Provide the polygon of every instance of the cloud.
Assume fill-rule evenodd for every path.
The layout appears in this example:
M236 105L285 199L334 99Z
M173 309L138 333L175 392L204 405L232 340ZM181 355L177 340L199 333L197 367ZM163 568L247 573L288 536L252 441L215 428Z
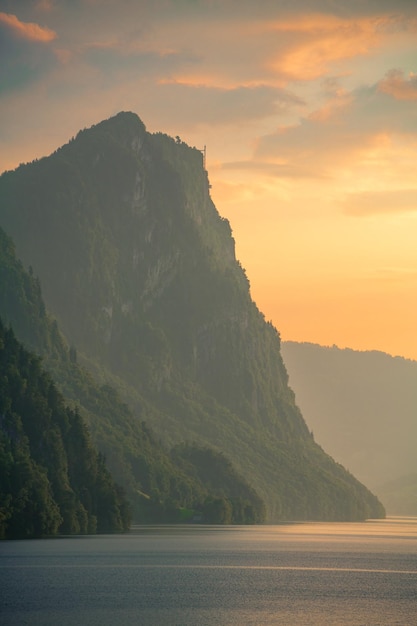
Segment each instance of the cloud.
M285 76L290 80L313 80L325 75L333 65L353 58L370 54L383 39L391 34L399 26L391 17L382 15L366 16L338 16L334 14L315 13L308 15L297 15L271 23L267 23L263 27L267 32L274 33L277 41L277 50L270 62L270 66L277 72Z
M57 38L56 33L50 29L31 22L22 22L14 15L0 12L0 51L1 55L0 74L0 95L3 95L32 83L43 75L57 63L57 59L49 44Z
M417 189L385 190L376 191L367 191L352 193L346 195L343 203L344 209L346 214L354 216L364 216L385 213L398 213L408 211L417 211Z
M196 3L191 7L190 3L166 2L165 9L160 11L158 16L148 8L142 17L143 6L137 9L138 23L142 24L145 18L147 27L141 27L135 43L144 49L146 45L149 52L167 48L178 56L193 56L196 62L182 68L182 72L172 77L181 82L196 82L197 77L204 83L219 87L249 86L259 84L285 87L289 81L310 81L322 76L334 65L352 58L367 55L387 36L386 23L392 24L388 17L349 17L323 14L300 15L297 7L289 16L289 10L277 9L272 1L259 12L249 5L230 12L233 3ZM102 20L101 37L105 29L109 36L119 37L118 47L123 46L123 52L126 56L126 49L134 50L135 38L132 23L126 26L123 2L111 29L108 16Z
M14 16L0 23L0 44L4 49L0 71L0 88L5 93L25 87L41 78L45 106L62 106L78 120L82 108L89 123L91 109L99 116L120 108L137 110L150 126L187 137L186 133L207 133L207 126L222 126L222 133L236 133L232 141L244 150L230 149L224 160L247 159L253 139L258 134L256 155L266 176L328 176L339 166L383 141L386 125L393 124L387 106L398 107L392 95L380 88L364 88L362 93L352 91L354 83L341 78L357 73L364 58L368 60L380 50L384 41L402 32L408 42L413 20L395 16L408 4L401 0L394 5L387 0L353 0L347 5L341 0L302 0L293 4L266 0L259 4L248 0L159 0L151 3L144 0L76 0L70 3L47 0L21 0L23 18ZM396 123L406 133L414 114L408 109L406 115L398 115ZM321 92L318 82L329 71L341 79L327 79L327 93ZM15 0L5 0L6 5L12 15ZM397 104L412 105L413 100L400 100ZM16 99L26 97L26 92L16 95ZM38 25L47 20L50 28ZM384 76L385 66L377 75Z
M236 125L282 114L290 108L302 106L303 102L300 98L284 90L263 85L248 87L225 88L211 87L173 82L160 82L149 96L152 101L153 113L166 122L182 124L186 123L188 127L199 125ZM147 94L143 94L141 100L144 104L148 103ZM172 103L167 108L167 102Z
M223 171L241 171L257 175L260 174L267 177L276 178L319 178L314 168L302 167L287 163L280 163L264 161L264 162L258 160L254 161L248 160L243 160L241 161L234 161L222 163L217 169Z
M377 88L382 92L390 95L399 100L417 100L417 74L412 73L406 78L403 71L397 69L393 69L388 72L383 80L380 81Z
M241 203L252 202L258 200L265 194L265 188L260 182L234 182L229 180L227 181L219 179L213 180L213 189L211 193L214 198L219 197L223 205L226 203Z
M254 154L256 160L280 163L285 163L295 171L309 169L318 176L336 177L342 175L345 181L366 175L373 175L376 181L383 175L389 178L400 175L396 152L401 151L405 161L401 164L408 172L411 148L415 151L415 143L417 139L417 110L413 100L396 100L384 93L377 84L363 87L350 91L339 89L330 90L323 105L315 110L295 124L280 127L275 132L259 137Z
M210 84L220 86L234 86L260 83L284 87L291 81L311 81L323 76L332 68L341 66L353 58L369 55L387 38L400 27L389 17L383 15L369 16L339 16L317 12L304 15L297 8L292 11L272 10L273 2L261 12L241 10L232 20L223 18L230 3L226 3L225 9L211 12L203 26L200 13L182 21L174 21L168 24L163 21L153 24L153 36L161 45L168 40L179 49L184 42L200 55L201 63L198 69L210 77ZM185 80L189 77L185 72L179 79ZM193 68L191 76L193 79L197 73Z
M0 12L0 23L4 26L16 36L30 41L39 42L44 42L44 43L52 41L57 38L57 34L52 30L46 27L39 26L38 24L31 22L23 22L18 19L16 15Z
M36 9L40 11L47 12L52 11L54 7L54 0L38 0L36 4Z
M150 50L145 47L139 50L111 42L107 44L95 44L86 46L81 55L85 63L100 70L106 82L117 83L136 76L140 79L146 76L159 80L172 78L174 72L188 64L195 62L195 57L173 50Z

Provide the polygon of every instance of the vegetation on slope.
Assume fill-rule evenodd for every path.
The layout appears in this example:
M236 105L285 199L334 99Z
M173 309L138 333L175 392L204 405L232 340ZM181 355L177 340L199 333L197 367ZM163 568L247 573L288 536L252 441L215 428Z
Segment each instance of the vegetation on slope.
M16 258L13 243L0 228L0 278L4 287L0 294L0 313L27 345L44 357L44 364L66 398L74 407L80 429L84 428L80 415L87 422L95 445L105 457L112 474L125 488L132 508L135 522L178 521L193 517L197 511L204 520L208 514L211 521L223 522L222 513L216 517L206 509L208 504L220 498L226 502L227 509L233 512L241 502L234 497L248 492L244 502L247 514L233 513L233 521L263 520L263 504L244 482L234 471L230 464L224 467L223 475L228 486L226 490L218 485L213 485L203 476L196 478L194 468L178 462L179 456L171 457L156 440L149 428L143 421L134 417L113 387L107 384L99 385L90 373L77 363L77 353L74 347L69 348L56 323L51 320L46 311L42 298L39 282L32 274L25 272L21 262ZM215 469L220 457L205 449L201 454L209 455L212 462L205 467L209 476ZM67 532L86 532L86 527L65 523L61 530ZM24 432L24 444L33 444L31 433ZM9 496L15 499L20 497L11 485ZM7 535L12 535L15 521L12 517ZM63 447L68 445L66 434L62 433ZM15 455L11 460L11 467L19 463ZM37 423L44 417L38 414L33 417ZM88 530L94 529L94 524L89 523ZM197 448L191 447L198 456Z
M79 414L66 406L63 399L50 377L41 367L39 358L24 349L17 341L11 329L7 329L0 323L0 537L14 538L38 537L43 535L124 531L130 526L130 514L128 504L123 492L113 481L105 465L103 457L95 451Z

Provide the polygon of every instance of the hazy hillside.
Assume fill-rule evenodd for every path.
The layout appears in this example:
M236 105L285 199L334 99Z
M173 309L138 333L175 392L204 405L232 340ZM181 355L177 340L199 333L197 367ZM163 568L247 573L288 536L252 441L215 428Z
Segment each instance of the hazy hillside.
M48 370L66 399L76 410L79 445L83 443L84 419L87 423L94 443L105 456L112 474L125 489L131 505L134 521L149 522L170 522L184 520L196 511L212 521L224 521L226 511L226 520L238 523L260 522L264 517L264 504L253 490L219 454L207 448L187 447L185 459L183 449L177 448L171 453L162 447L148 426L132 414L115 389L107 384L100 385L88 371L77 363L76 348L68 346L57 325L48 315L43 301L39 282L32 273L26 272L16 256L13 243L0 227L0 317L12 326L17 336L31 349L43 357L42 367ZM12 450L14 444L10 440L10 419L5 412L0 427L0 432L12 454L3 475L18 473L19 457ZM27 488L32 493L25 508L29 511L37 494L27 485L14 482L0 490L4 498L19 499L19 492ZM42 424L44 437L55 437L55 420L50 420L50 407L44 402L42 411L36 412L36 421ZM64 521L56 526L45 527L44 532L63 531L67 533L91 530L93 525L70 524ZM12 397L14 391L19 394L23 383L10 389L7 385L2 388L3 407L17 405L19 397ZM38 445L38 431L25 428L23 434L29 450ZM11 362L5 346L0 343L0 367ZM74 448L66 429L60 433L61 446ZM16 523L12 514L4 516L10 528L3 534L10 535ZM67 490L65 476L57 472L63 479L55 483L55 489ZM79 482L78 490L91 490L86 473L86 483ZM205 474L198 472L200 462L204 462ZM10 374L4 369L3 374L10 383ZM17 352L17 341L9 343ZM213 510L213 501L217 507L217 520ZM213 483L211 475L222 477ZM28 419L30 408L21 417ZM104 526L99 518L98 530ZM26 529L30 535L31 521ZM51 465L50 472L55 473L55 467ZM31 368L34 377L38 370ZM94 463L95 451L91 448ZM19 365L21 358L15 360Z
M356 476L376 491L390 513L417 514L417 362L375 351L361 352L334 347L325 347L309 343L283 342L282 353L289 375L289 381L296 394L297 402L309 427L313 430L316 440Z
M223 452L264 500L270 522L281 519L355 519L384 514L381 506L368 490L317 447L294 401L280 353L280 340L277 331L266 321L250 298L248 279L235 257L229 222L221 218L211 200L201 152L162 134L149 134L136 114L122 113L81 133L51 156L3 174L0 180L0 224L15 241L18 256L39 276L46 303L71 344L77 348L78 358L103 380L115 385L136 414L147 421L167 445L193 440Z

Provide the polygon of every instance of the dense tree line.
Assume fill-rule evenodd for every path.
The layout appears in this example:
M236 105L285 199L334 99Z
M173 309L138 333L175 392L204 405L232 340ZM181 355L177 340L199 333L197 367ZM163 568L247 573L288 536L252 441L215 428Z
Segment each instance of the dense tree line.
M128 503L122 489L115 484L106 466L103 456L96 452L80 415L75 411L67 407L51 378L42 368L39 358L25 349L16 339L13 332L0 322L0 537L13 538L36 537L44 535L125 531L130 525L130 512Z
M206 446L193 445L186 443L176 446L172 451L172 456L186 471L205 486L205 497L196 504L196 509L200 511L202 520L208 523L249 524L264 522L265 516L265 505L253 488L236 471L228 458L222 453Z

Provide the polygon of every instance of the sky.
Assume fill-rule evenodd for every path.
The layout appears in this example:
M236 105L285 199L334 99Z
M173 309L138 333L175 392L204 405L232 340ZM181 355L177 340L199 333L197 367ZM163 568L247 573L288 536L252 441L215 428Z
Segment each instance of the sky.
M137 112L149 132L164 132L201 149L206 144L211 194L219 213L230 221L236 243L236 253L250 280L252 296L265 316L279 330L282 340L305 341L360 350L379 350L417 360L417 1L407 0L0 0L0 172L49 154L83 129L123 111Z

